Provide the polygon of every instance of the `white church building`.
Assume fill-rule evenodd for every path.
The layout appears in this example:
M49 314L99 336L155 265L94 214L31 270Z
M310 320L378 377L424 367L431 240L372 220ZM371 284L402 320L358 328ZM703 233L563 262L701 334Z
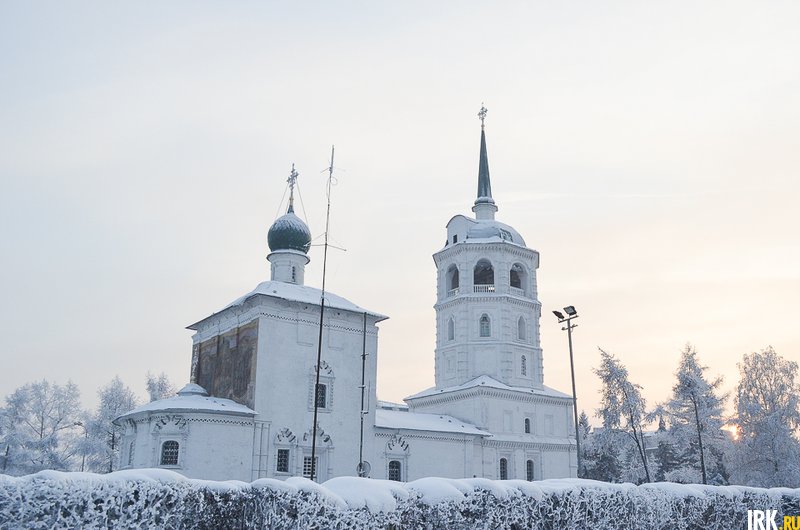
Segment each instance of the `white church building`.
M378 324L387 317L326 291L321 313L322 290L305 285L304 270L312 234L294 211L291 192L287 213L275 221L268 233L271 278L212 315L188 327L194 331L190 382L174 397L155 401L125 413L114 421L124 427L120 468L170 468L192 478L250 481L265 477L311 476L321 482L337 476L356 475L360 461L363 476L406 481L428 476L534 480L575 476L577 470L571 396L545 386L539 332L541 305L537 296L538 251L529 248L517 230L494 219L498 209L492 197L482 109L478 190L471 217L459 214L448 221L446 245L433 255L437 267L435 373L435 386L405 398L405 405L377 401ZM289 180L292 192L297 175L293 170Z

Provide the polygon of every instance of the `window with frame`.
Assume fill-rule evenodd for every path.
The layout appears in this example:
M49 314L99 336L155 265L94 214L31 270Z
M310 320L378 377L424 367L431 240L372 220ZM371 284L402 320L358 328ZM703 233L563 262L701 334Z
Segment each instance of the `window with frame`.
M527 375L527 360L525 355L522 355L521 358L520 371L523 376Z
M529 418L525 418L524 421L524 431L526 434L530 434L531 432L531 423Z
M389 468L388 479L395 481L402 481L402 463L397 460L393 460L389 462Z
M162 443L161 450L160 465L178 465L179 453L179 443L174 440L168 440Z
M527 481L533 481L534 479L534 465L533 460L527 460L526 465L526 477Z
M479 323L479 337L491 337L491 326L490 319L487 314L483 314L480 318Z
M453 339L454 341L454 321L452 317L448 320L447 327L447 332L448 340L452 341Z
M277 454L276 472L285 473L289 473L289 467L290 449L278 449Z
M499 462L500 481L501 480L507 480L508 478L508 463L506 458L501 458Z
M314 465L312 466L312 456L304 456L303 463L303 476L307 478L311 478L312 474L316 475L316 470L318 463L319 457L314 457Z
M316 386L315 401L317 408L326 408L327 404L327 386L321 383Z
M522 341L526 341L526 322L524 317L520 316L518 320L517 332L517 336L518 340Z

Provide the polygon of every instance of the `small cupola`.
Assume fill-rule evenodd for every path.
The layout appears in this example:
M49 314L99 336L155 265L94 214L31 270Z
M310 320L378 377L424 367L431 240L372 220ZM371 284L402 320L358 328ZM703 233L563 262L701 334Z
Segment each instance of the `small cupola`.
M271 252L267 258L271 264L271 280L302 285L304 280L304 267L310 261L307 255L311 241L311 233L306 223L294 213L294 190L298 175L293 163L290 175L287 180L290 191L287 213L277 219L269 229L267 239L268 245Z

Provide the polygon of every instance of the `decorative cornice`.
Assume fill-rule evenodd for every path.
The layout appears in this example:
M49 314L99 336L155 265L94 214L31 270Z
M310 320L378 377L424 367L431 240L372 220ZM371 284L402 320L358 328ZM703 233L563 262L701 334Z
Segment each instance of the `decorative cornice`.
M531 308L541 308L541 303L538 299L534 298L521 297L510 293L497 293L491 296L482 293L480 294L467 293L463 295L459 294L439 301L434 305L434 309L447 309L453 306L463 303L492 303L501 302L522 307Z
M471 242L468 240L447 246L433 254L434 261L438 264L438 261L453 256L455 256L476 250L486 250L495 247L495 250L502 250L503 252L521 257L534 258L538 258L539 252L536 250L505 241L477 242Z
M428 431L400 428L375 427L375 438L386 438L390 439L401 433L404 438L411 439L436 440L449 441L457 441L459 442L484 438L492 434L487 432L485 435L464 433L443 433L439 434L439 431ZM438 434L430 434L434 432Z
M477 386L471 388L440 393L426 396L406 398L406 401L416 402L421 406L427 406L439 404L450 403L473 397L494 397L513 401L540 404L563 405L572 401L572 397L544 396L540 394L535 394L484 386Z

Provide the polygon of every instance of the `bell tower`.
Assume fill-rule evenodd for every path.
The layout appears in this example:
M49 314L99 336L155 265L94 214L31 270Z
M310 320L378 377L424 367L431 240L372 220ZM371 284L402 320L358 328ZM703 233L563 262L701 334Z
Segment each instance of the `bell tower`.
M542 389L543 385L542 353L539 338L539 323L541 308L537 293L536 273L539 263L539 252L527 247L521 235L510 226L494 219L498 209L492 197L485 132L486 109L482 107L478 115L481 120L481 131L477 196L473 206L474 218L457 215L448 222L446 245L433 256L437 269L437 335L435 359L435 380L437 388L453 387L486 375L510 386Z

